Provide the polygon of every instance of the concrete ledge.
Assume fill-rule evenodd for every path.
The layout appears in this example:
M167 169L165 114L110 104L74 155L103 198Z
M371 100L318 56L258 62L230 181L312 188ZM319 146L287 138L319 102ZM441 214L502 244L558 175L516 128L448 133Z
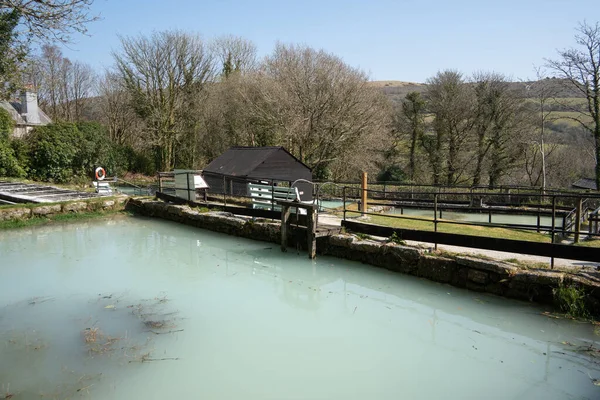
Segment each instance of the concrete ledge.
M0 221L21 220L32 218L50 216L59 214L85 212L89 212L101 210L119 210L124 209L128 196L120 196L115 198L105 199L92 198L88 200L78 200L71 202L67 202L47 205L43 203L27 205L16 205L13 207L0 208Z

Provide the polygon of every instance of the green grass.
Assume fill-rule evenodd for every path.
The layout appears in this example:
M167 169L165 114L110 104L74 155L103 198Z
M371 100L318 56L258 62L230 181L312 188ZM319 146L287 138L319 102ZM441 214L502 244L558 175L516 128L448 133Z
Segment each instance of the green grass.
M497 238L538 242L550 242L549 236L545 234L529 231L514 229L479 226L472 226L442 223L438 223L438 232ZM377 225L386 226L397 228L428 231L434 231L434 225L431 219L415 217L410 217L415 219L396 218L383 215L370 215L369 223ZM356 216L356 213L347 213L347 217ZM437 221L444 221L443 219Z
M591 240L587 240L581 241L578 243L573 245L576 245L574 246L589 247L600 247L600 239L593 239Z
M67 213L44 217L34 217L26 219L21 219L4 221L0 221L0 230L14 229L21 228L44 225L55 223L60 223L73 222L85 220L96 219L109 216L122 215L129 215L129 213L125 211L113 210L108 210L106 211L96 211L76 213Z
M586 293L582 288L575 286L568 286L560 285L559 287L553 290L553 292L555 299L562 311L575 318L589 318L589 313L586 307L585 301Z
M564 123L570 126L576 127L580 126L579 122L578 122L572 118L576 118L586 123L591 123L592 121L590 117L586 115L582 114L578 112L568 111L554 111L550 113L549 118L555 123Z

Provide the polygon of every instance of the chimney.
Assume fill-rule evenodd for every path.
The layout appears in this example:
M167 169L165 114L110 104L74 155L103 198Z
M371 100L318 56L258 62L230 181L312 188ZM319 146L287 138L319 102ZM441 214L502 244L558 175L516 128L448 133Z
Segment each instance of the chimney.
M27 85L21 95L21 115L25 121L29 124L35 125L41 123L39 115L37 93L32 90L32 85Z

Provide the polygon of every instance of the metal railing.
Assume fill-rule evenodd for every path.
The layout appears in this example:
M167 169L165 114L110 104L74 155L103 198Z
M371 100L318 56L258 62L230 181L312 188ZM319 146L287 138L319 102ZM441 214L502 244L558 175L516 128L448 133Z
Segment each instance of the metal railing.
M505 228L544 233L549 234L551 243L555 242L557 234L565 238L575 234L578 240L578 234L582 232L581 225L586 220L588 199L583 199L581 195L565 194L546 194L528 193L512 194L513 197L523 197L537 199L529 205L515 206L497 201L494 197L501 197L506 195L501 193L486 193L481 197L482 205L473 206L473 202L465 200L473 192L412 192L408 197L406 193L388 192L389 196L383 200L380 196L384 191L367 189L368 197L375 200L368 203L373 206L390 207L400 209L400 214L384 214L361 209L357 210L350 209L346 206L349 200L360 203L361 188L343 186L343 220L350 214L383 216L386 218L430 222L434 232L438 232L438 225L445 224L493 228ZM444 212L456 212L468 214L488 214L488 222L454 220L447 218L443 218ZM493 216L498 214L521 216L533 216L537 219L535 223L515 223L494 221ZM405 215L404 210L428 210L432 213L431 217ZM590 228L588 237L600 237L599 233ZM541 197L549 200L550 205L541 205ZM549 225L541 222L543 217L552 219ZM592 220L599 214L590 213ZM557 220L562 220L561 224L557 225Z

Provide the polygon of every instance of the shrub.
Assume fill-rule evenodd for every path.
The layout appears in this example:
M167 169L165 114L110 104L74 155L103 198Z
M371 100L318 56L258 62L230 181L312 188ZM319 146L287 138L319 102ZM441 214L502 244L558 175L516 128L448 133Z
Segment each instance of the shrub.
M392 237L391 235L388 239L388 243L389 242L401 245L406 245L406 242L399 237L396 233L397 232L393 232Z
M589 315L585 303L585 293L583 289L573 285L561 285L557 288L553 289L553 293L555 300L562 311L573 317L587 318Z
M28 135L27 140L30 152L30 176L34 179L45 181L58 182L67 182L73 178L75 164L78 162L77 158L83 138L76 125L69 123L56 123L36 128Z
M395 165L391 165L382 170L377 176L377 181L400 182L404 182L407 178L404 172L399 166Z
M82 122L76 124L76 128L81 136L81 141L73 164L74 170L78 175L93 178L95 167L102 166L106 170L108 174L113 175L116 173L116 167L112 164L111 153L112 147L108 137L108 131L106 127L96 122Z
M15 155L14 151L7 140L0 139L0 177L24 177L26 174L24 169L19 165L19 161Z
M14 122L11 116L8 111L1 107L0 108L0 140L4 139L8 139L12 133L14 128Z

